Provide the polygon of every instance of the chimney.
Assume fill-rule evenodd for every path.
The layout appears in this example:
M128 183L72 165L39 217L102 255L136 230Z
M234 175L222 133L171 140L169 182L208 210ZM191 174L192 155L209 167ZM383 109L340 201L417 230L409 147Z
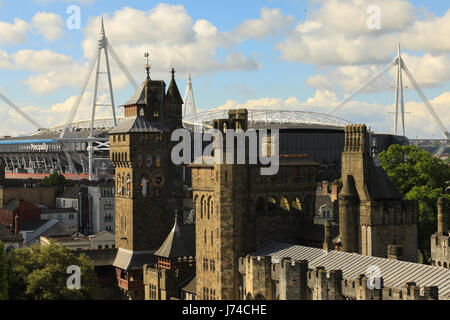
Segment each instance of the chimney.
M19 218L18 214L16 214L15 219L15 234L18 234L20 230L19 229Z
M324 236L323 249L327 251L331 251L334 248L331 236L331 225L329 221L326 221L324 225Z
M338 185L339 187L338 181L337 183L336 181L331 184L331 199L333 202L337 200L338 200Z
M328 190L329 182L327 181L323 181L322 184L322 195L324 196L328 195Z
M448 229L447 219L446 204L445 198L441 197L438 200L437 204L438 210L438 234L441 235L447 235Z

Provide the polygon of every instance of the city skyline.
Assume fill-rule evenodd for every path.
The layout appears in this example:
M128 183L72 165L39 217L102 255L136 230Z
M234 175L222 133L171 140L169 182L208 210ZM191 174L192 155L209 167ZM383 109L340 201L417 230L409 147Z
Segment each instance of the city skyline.
M194 4L174 1L140 3L132 0L126 4L116 1L29 1L27 7L3 0L0 5L0 64L0 90L35 119L47 126L62 124L76 96L99 37L101 16L103 17L108 38L139 84L145 76L143 52L150 51L153 78L169 80L172 66L176 69L177 82L183 95L188 72L192 74L197 107L200 111L215 108L230 108L304 110L325 113L394 58L400 40L404 60L445 125L449 123L450 81L450 45L445 37L450 21L450 13L444 2L408 1L379 1L346 1L338 7L335 1L255 1L214 4L198 1ZM335 115L356 123L368 123L376 132L392 132L393 120L395 73L393 69L389 76L380 80ZM406 114L406 134L411 138L443 138L441 134L409 82L405 78L405 94ZM1 136L32 133L33 128L5 104L0 103L0 116L10 119L0 131ZM113 63L112 68L116 105L122 105L134 90ZM92 77L76 119L81 120L89 118L92 101L93 83ZM380 7L381 29L371 30L366 23L371 15L366 11L372 4ZM71 18L76 12L74 5L80 10L80 29ZM112 116L108 108L99 111L99 116ZM106 85L101 91L103 100L106 96Z

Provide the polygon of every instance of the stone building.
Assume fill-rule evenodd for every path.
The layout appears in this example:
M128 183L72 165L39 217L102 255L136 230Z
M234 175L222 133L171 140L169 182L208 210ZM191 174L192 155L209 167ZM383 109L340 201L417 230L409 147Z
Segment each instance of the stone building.
M320 238L324 230L313 224L317 163L311 160L305 155L280 156L280 166L277 174L270 176L260 175L260 165L236 164L192 165L192 184L196 226L196 284L197 298L215 300L238 299L240 295L239 268L238 259L270 240L310 244L310 234L317 230ZM223 131L237 128L247 131L247 110L230 110L228 119L214 120L214 128ZM214 152L223 152L223 159L226 159L226 152L217 148ZM322 246L322 236L316 245Z
M171 134L173 130L182 127L181 112L183 102L177 87L172 68L172 77L167 93L164 81L151 80L149 72L150 66L146 65L148 75L131 99L123 105L125 117L110 133L110 158L115 168L116 244L118 251L114 262L120 287L125 290L131 299L144 299L143 265L153 262L155 251L160 247L172 226L171 212L182 209L183 192L182 169L171 162L172 145Z
M342 168L341 177L343 185L339 195L339 224L340 232L339 239L342 244L341 251L360 253L367 256L388 257L388 248L395 248L396 254L399 259L413 262L417 261L417 236L418 204L414 201L405 201L391 182L379 163L376 156L376 149L371 147L370 135L365 125L350 125L345 128L345 146L342 155Z
M421 264L383 258L365 256L358 254L332 250L332 251L277 242L271 242L252 253L239 259L239 272L241 277L242 289L241 299L314 300L427 300L450 299L450 270Z
M431 236L431 263L432 265L450 269L450 232L448 226L448 217L447 204L444 198L439 198L437 203L438 209L438 231Z
M173 227L166 239L159 249L155 253L156 263L152 264L144 265L144 272L143 276L145 288L145 300L162 300L179 299L183 298L182 291L183 287L190 281L195 274L195 225L191 224L180 224L176 221L179 219L175 216L175 222ZM180 211L180 218L182 213Z

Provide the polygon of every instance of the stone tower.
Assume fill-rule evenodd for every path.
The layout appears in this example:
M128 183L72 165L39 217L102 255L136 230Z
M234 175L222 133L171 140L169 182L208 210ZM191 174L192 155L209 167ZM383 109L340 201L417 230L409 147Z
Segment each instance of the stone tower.
M178 99L179 94L175 81L173 72L169 91L165 93L165 81L155 81L150 79L149 72L149 66L147 66L147 77L130 100L123 105L125 117L110 133L110 157L115 169L116 243L118 251L114 264L118 270L119 284L124 283L122 287L129 291L130 287L136 286L136 294L129 297L140 299L143 291L142 282L142 267L144 263L149 263L153 258L153 252L159 248L172 226L172 212L182 209L182 169L171 162L171 151L173 144L171 140L171 131L182 126L181 114L182 100Z
M231 153L227 148L226 138L231 139L231 135L223 134L223 144L215 149L215 155L220 154L225 163L203 164L192 164L192 176L193 202L195 210L196 232L196 280L197 300L225 300L245 298L247 294L242 277L239 272L239 258L256 249L269 241L291 242L310 241L306 234L316 231L323 235L323 229L317 230L313 223L315 202L316 178L318 163L310 159L305 155L279 155L280 165L277 174L266 176L260 174L261 164L249 164L249 157L253 154L248 142L245 146L245 163L236 161L237 152L234 152L234 165L225 160ZM229 133L239 128L248 135L248 110L230 110L227 119L218 119L213 122L214 129ZM276 143L276 136L258 132L260 140L258 146L262 149L270 136L270 143ZM236 142L232 150L236 151ZM322 238L318 244L322 244Z
M365 125L350 125L345 128L345 146L342 155L342 167L341 176L343 184L339 197L339 209L340 237L342 244L342 250L349 252L354 252L369 256L388 257L389 248L395 247L402 252L401 258L405 260L415 262L417 258L417 230L418 206L416 202L402 200L402 196L396 189L381 166L377 159L376 153L372 153L370 135Z

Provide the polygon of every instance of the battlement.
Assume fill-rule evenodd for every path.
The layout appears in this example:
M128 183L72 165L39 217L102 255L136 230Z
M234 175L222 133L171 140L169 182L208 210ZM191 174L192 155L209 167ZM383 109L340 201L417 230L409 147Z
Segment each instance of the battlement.
M438 287L434 286L430 287L422 287L417 286L415 282L407 282L402 288L402 294L403 300L438 300Z

